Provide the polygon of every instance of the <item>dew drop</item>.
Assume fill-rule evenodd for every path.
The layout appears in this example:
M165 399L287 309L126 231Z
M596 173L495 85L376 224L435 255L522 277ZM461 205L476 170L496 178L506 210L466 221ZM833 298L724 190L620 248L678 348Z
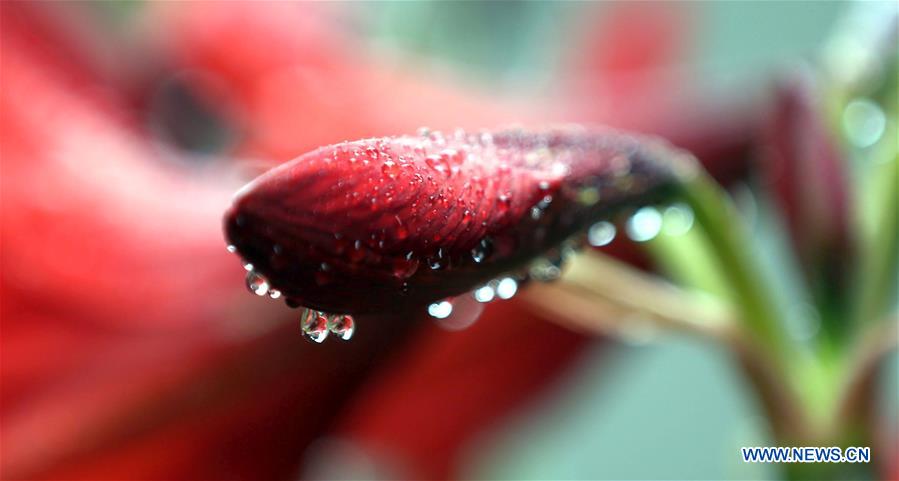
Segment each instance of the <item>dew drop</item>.
M657 236L661 230L662 224L662 216L656 208L649 206L640 209L627 221L626 230L629 237L633 240L639 242L649 241Z
M444 300L437 302L433 303L428 306L428 314L433 317L437 319L444 319L448 317L452 314L453 308L453 304L448 300Z
M251 270L247 272L245 279L246 286L250 291L258 296L264 296L268 293L269 285L265 278L254 271Z
M678 236L686 234L692 228L694 221L694 214L691 208L684 204L675 204L665 209L663 216L663 229L665 234L671 236Z
M317 284L321 286L328 284L332 281L332 276L330 270L330 266L326 263L322 262L319 269L315 272L314 277Z
M480 263L487 259L493 252L493 245L492 241L489 237L485 237L480 241L476 247L472 249L471 253L473 262Z
M498 206L498 210L501 215L508 211L511 206L511 196L508 194L501 194L498 198L499 205Z
M485 303L489 302L493 300L495 296L495 292L494 288L489 284L473 290L473 296L478 302Z
M409 234L408 230L398 215L395 218L397 225L394 231L395 237L399 240L403 240L407 238Z
M436 254L428 258L428 265L430 269L435 270L440 270L446 268L446 261L445 254L442 248L439 248L436 253ZM435 237L435 241L440 239L436 236Z
M243 268L247 271L253 271L254 267L252 263L246 262L244 263L243 264Z
M235 245L230 245L229 243L226 248L229 253L234 253L238 250L237 249Z
M552 164L551 170L552 174L557 177L563 177L569 174L569 168L564 163L560 162L556 162Z
M401 279L405 279L410 277L415 274L419 266L419 260L414 256L414 252L410 251L406 256L395 260L393 267L393 273L396 278Z
M328 317L328 328L330 332L337 336L342 340L346 341L352 338L355 331L355 322L352 316L344 314L333 314Z
M485 308L486 304L478 301L472 296L462 296L442 301L449 303L451 310L445 317L435 317L436 325L441 328L448 331L460 331L466 329L475 323Z
M535 205L530 209L530 215L532 219L537 220L542 216L544 211L548 208L551 203L553 199L551 195L546 195Z
M601 221L594 224L588 229L587 238L589 244L594 247L599 247L607 245L613 241L616 235L616 228L612 223L605 221Z
M279 290L271 288L268 292L269 297L273 299L277 299L281 297L282 294Z
M510 277L506 277L499 280L496 286L495 290L497 297L504 300L511 299L517 293L518 287L518 283L514 278Z
M430 167L439 172L449 176L453 174L452 169L447 157L435 155L431 155L426 158L426 162Z
M303 313L301 319L301 328L303 333L306 338L316 343L322 343L327 338L329 333L328 324L328 320L322 312L310 309L306 309Z
M391 178L395 178L399 172L400 168L395 162L391 160L386 160L382 165L382 172L387 175Z
M557 280L561 277L563 260L561 255L557 253L551 253L544 257L538 258L531 263L528 273L532 279L542 282L549 282Z

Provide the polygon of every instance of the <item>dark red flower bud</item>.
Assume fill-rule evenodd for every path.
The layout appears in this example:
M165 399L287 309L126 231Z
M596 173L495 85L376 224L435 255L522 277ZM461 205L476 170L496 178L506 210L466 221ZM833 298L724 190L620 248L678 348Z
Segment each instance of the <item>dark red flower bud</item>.
M622 207L658 201L673 183L677 162L685 157L660 140L604 130L569 128L534 133L518 130L475 134L460 131L451 135L422 131L419 135L363 140L320 148L266 173L239 191L224 220L228 242L250 265L253 290L261 293L258 276L292 302L327 312L356 313L402 309L409 306L422 306L450 296L459 295L500 276L514 274ZM551 278L553 265L542 260L531 272L547 271Z

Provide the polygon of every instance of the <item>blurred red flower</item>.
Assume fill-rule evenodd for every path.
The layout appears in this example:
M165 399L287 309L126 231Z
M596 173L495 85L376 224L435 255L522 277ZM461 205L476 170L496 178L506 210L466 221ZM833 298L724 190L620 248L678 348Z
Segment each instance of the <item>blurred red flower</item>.
M146 119L160 86L173 79L231 127L236 144L227 156L279 162L321 145L354 138L410 132L424 124L433 128L482 127L535 119L542 107L517 104L453 88L448 78L437 79L376 63L359 54L326 11L310 5L190 3L153 5L136 20L152 33L145 37L104 26L95 6L4 2L2 8L0 135L2 139L2 337L0 343L2 474L3 478L83 478L268 479L294 476L310 442L332 431L406 460L411 477L452 478L455 457L466 441L550 384L588 341L510 304L489 308L481 322L463 333L441 334L411 318L369 319L350 345L309 346L294 328L291 311L242 292L240 264L225 252L219 219L240 177L234 163L216 156L216 169L191 166L190 156L154 137ZM732 125L691 119L689 133L674 137L683 147L700 147L700 158L727 175L740 171L745 135ZM593 121L615 117L606 110L570 116ZM665 132L660 115L645 130ZM734 163L714 163L725 152Z

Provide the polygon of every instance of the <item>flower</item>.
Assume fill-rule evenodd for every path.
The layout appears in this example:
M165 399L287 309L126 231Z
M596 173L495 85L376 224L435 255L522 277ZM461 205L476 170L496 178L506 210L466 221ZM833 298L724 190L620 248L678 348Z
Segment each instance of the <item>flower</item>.
M535 133L516 131L469 133L459 131L446 136L438 132L423 132L419 135L357 141L322 148L275 168L241 189L224 221L228 241L252 267L251 279L260 274L289 301L325 311L347 313L376 312L423 305L464 292L495 277L511 273L620 208L652 201L674 182L687 157L655 140L613 132L567 128Z

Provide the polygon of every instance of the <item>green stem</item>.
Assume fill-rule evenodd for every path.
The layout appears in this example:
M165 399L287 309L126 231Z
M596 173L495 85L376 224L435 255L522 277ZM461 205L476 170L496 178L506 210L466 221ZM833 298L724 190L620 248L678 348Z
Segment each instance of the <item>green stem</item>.
M872 206L876 211L876 217L870 229L861 229L867 234L863 240L862 258L856 279L853 317L854 325L859 326L869 324L879 319L887 309L895 290L897 266L899 262L899 185L899 153L893 148L892 157L875 166L872 175L872 183L881 183L873 186L878 192L876 204Z
M740 220L740 216L727 193L704 172L700 171L691 174L680 183L682 197L693 210L697 221L706 235L715 257L720 264L721 271L734 296L733 300L747 329L762 344L772 349L772 353L782 362L789 348L782 323L778 322L778 312L773 301L773 296L766 292L766 283L756 268L756 263L752 258L752 247L747 244L748 234Z

